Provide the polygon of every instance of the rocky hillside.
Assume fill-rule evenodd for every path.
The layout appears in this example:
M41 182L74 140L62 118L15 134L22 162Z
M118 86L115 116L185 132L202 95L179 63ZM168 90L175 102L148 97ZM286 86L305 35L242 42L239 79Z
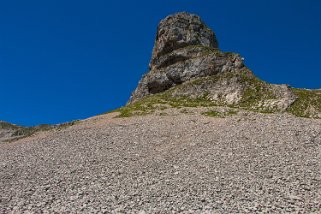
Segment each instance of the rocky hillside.
M150 69L148 73L144 75L135 91L134 91L126 108L127 111L133 110L132 114L138 109L137 113L148 110L152 111L156 104L167 104L171 105L175 101L175 105L186 106L192 105L196 102L201 106L226 106L245 109L262 112L288 112L298 116L306 117L321 118L321 90L316 90L296 89L286 85L277 85L267 83L257 78L250 69L245 66L243 59L239 54L220 51L215 35L198 16L186 13L179 13L167 17L159 23L154 49L151 60L149 65Z
M0 213L310 213L319 213L321 204L320 165L321 120L317 119L298 118L289 114L263 114L245 111L235 112L220 107L188 108L168 108L161 114L152 113L147 115L121 118L117 117L118 113L107 114L88 119L62 130L53 130L37 133L32 136L13 142L0 144Z

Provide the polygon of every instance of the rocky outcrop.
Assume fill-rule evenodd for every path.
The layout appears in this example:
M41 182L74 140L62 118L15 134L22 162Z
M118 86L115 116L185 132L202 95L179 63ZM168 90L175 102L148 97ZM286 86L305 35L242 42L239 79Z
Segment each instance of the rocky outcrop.
M172 52L164 56L159 57L157 64L153 64L153 69L144 76L132 96L130 102L134 102L149 94L153 94L161 92L195 78L200 77L212 76L223 71L229 71L241 68L243 64L240 56L236 54L226 54L200 46L200 47L189 46Z
M241 69L244 66L242 57L238 54L221 52L218 48L218 44L214 32L207 27L198 16L186 13L178 13L167 17L161 21L158 27L157 35L155 45L149 67L150 71L141 79L137 88L133 93L128 103L132 103L147 95L162 92L176 85L181 84L194 78L214 75L220 72L227 72Z
M150 65L151 69L160 64L167 54L172 52L178 49L186 47L193 45L200 45L204 47L214 48L218 48L218 44L214 32L207 27L201 20L198 16L186 13L180 13L167 17L159 23L156 39L156 42L154 48ZM167 57L173 58L173 54ZM194 54L189 52L190 56ZM175 54L179 56L180 52Z
M133 104L148 96L166 91L166 97L177 98L187 97L195 99L202 99L210 102L214 105L226 105L264 112L274 112L287 111L299 116L312 117L320 118L321 112L321 99L320 94L317 90L311 91L300 89L294 89L287 85L277 85L267 83L257 78L250 69L245 66L243 58L238 53L222 52L219 48L218 43L215 35L198 16L186 13L178 13L169 16L160 22L158 27L156 39L151 60L149 64L149 71L143 76L134 92L129 100L128 105Z

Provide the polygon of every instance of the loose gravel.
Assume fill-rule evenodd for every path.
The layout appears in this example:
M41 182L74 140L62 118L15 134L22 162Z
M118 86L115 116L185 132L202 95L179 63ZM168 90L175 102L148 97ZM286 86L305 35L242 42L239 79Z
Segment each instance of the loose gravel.
M15 142L0 144L0 213L161 213L320 213L321 207L320 162L321 120L298 118L284 114L260 114L244 112L227 118L215 118L201 115L197 113L180 113L176 109L170 114L161 116L153 115L125 118L114 118L115 113L90 118L64 130L43 132Z

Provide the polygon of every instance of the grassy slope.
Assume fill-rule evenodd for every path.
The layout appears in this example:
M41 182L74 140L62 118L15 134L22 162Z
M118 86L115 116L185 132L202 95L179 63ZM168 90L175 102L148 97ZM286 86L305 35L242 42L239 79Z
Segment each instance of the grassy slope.
M185 96L172 96L173 92L176 90L195 85L202 84L206 81L206 84L212 84L223 79L230 78L238 78L238 80L242 85L246 86L241 100L238 104L230 105L228 106L230 107L265 113L269 113L278 112L278 109L268 109L260 107L260 103L265 100L276 99L268 83L265 82L252 75L250 71L246 69L243 73L228 73L217 75L210 77L199 78L189 82L184 83L161 93L148 96L134 103L115 110L115 111L120 112L120 117L126 117L136 115L142 115L154 112L156 110L163 110L170 107L178 108L183 107L198 107L221 106L227 106L222 102L214 102L208 99L206 93L196 98L192 98ZM292 89L298 97L297 99L286 111L296 116L303 117L315 117L310 110L311 108L321 113L321 90Z
M287 110L288 112L300 117L311 117L311 111L313 111L321 113L321 90L317 90L297 89L293 89L293 90L298 97L298 98Z

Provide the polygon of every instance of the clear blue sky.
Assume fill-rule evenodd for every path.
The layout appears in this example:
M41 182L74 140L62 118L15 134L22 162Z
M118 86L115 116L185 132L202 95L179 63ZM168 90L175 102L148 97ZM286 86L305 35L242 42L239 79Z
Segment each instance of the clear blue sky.
M32 0L0 1L0 119L21 125L52 124L90 117L124 105L141 77L147 70L158 22L167 15L177 12L184 11L198 14L215 32L222 50L237 52L244 56L246 64L262 79L274 83L287 83L295 87L314 88L321 88L321 0L230 0L226 1L206 0L97 0L90 1L74 0L36 1Z

